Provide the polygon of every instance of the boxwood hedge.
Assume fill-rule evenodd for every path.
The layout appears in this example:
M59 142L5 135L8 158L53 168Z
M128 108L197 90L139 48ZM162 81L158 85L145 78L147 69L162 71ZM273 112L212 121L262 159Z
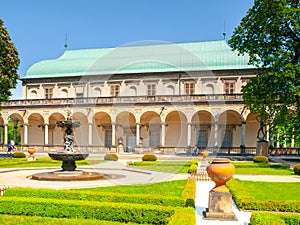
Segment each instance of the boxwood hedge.
M272 224L281 225L293 225L300 224L300 214L290 213L280 213L262 212L253 212L251 216L250 221L251 225L274 225Z
M175 212L177 208L173 207L160 206L148 205L144 206L140 204L117 203L105 202L91 202L83 201L65 200L49 199L31 198L9 197L2 197L0 200L0 214L34 216L61 218L97 219L102 220L125 222L124 223L131 222L145 224L167 224L171 217Z

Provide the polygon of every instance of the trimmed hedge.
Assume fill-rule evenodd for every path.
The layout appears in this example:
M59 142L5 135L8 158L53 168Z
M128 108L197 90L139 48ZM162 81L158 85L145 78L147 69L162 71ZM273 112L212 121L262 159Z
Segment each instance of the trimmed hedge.
M138 204L117 203L105 202L102 203L98 202L75 201L67 200L45 199L33 198L7 197L2 197L0 200L0 214L34 216L61 218L95 219L102 220L117 221L126 223L131 222L137 223L160 224L167 224L169 219L175 212L176 208L161 206L157 206L149 205L145 206Z
M14 152L12 155L13 158L26 158L26 154L23 152Z
M146 154L142 157L142 161L157 161L157 159L156 155L152 154Z
M113 153L108 153L110 154L106 154L104 157L104 160L117 161L118 161L119 158L118 155L117 155Z
M177 209L173 215L171 217L169 221L168 225L192 225L196 224L196 220L195 211L193 208L183 208L181 209Z
M296 164L293 169L293 170L296 175L300 175L300 164Z
M300 213L300 205L298 201L286 200L287 201L277 200L261 200L255 199L244 190L235 179L231 179L229 183L228 181L225 185L229 188L237 206L242 209L245 210L267 211L284 212L295 212Z
M67 225L100 225L98 224L105 225L118 225L122 224L123 225L124 223L117 222L111 221L98 220L90 219L77 219L57 218L44 217L30 216L25 216L5 215L0 215L0 224L4 225L8 224L11 225L41 225L41 224L46 225L62 225L60 224ZM126 223L129 224L136 225L136 223Z
M182 198L180 197L157 196L149 195L122 194L118 193L98 192L66 190L37 189L21 188L11 188L6 190L5 197L17 197L24 198L22 197L34 198L38 198L68 200L96 201L97 202L109 202L118 203L116 202L125 203L144 204L148 204L164 206L183 207L188 206L192 206L191 203L187 204L186 198L191 198L195 192L188 194L190 195L185 194ZM191 192L190 187L192 184L188 181L185 189Z
M251 225L275 225L273 224L280 225L295 225L300 224L300 214L286 213L280 213L262 212L253 212L251 216L250 221Z
M253 159L254 162L259 163L268 163L269 161L268 157L264 156L255 156Z
M189 178L182 194L182 196L185 200L186 198L186 202L185 206L188 207L195 207L196 188L196 179L194 178Z

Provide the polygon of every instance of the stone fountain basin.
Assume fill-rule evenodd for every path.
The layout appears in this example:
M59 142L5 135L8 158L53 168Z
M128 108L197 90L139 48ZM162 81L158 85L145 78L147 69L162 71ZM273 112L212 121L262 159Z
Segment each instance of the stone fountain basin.
M49 157L54 160L67 161L77 161L86 159L89 155L88 153L69 153L61 152L57 152L55 153L48 153Z

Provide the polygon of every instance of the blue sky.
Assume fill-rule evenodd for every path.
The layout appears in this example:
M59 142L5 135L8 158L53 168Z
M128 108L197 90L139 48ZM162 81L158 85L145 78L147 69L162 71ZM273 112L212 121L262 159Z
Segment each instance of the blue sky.
M253 4L253 0L145 0L25 0L0 0L0 16L18 50L21 61L19 68L19 73L22 78L30 66L39 61L59 57L64 51L65 36L67 36L68 49L77 49L111 47L115 47L137 41L154 40L176 43L187 42L221 40L225 29L228 40L248 10ZM13 95L12 99L21 99L21 85L19 84Z

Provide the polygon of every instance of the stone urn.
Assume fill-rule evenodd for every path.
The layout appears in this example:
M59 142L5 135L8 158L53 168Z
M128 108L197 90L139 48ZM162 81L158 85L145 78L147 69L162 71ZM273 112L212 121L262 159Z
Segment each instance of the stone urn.
M210 153L206 150L202 150L201 149L200 154L204 160L205 159L206 159L209 154Z
M30 157L34 157L33 156L36 151L34 148L30 148L29 147L28 152L30 155Z
M229 192L228 188L225 185L226 182L230 180L233 175L235 171L235 166L232 164L231 164L229 159L214 159L211 164L207 167L206 171L207 171L209 177L214 181L216 185L215 186L211 191L214 192Z

